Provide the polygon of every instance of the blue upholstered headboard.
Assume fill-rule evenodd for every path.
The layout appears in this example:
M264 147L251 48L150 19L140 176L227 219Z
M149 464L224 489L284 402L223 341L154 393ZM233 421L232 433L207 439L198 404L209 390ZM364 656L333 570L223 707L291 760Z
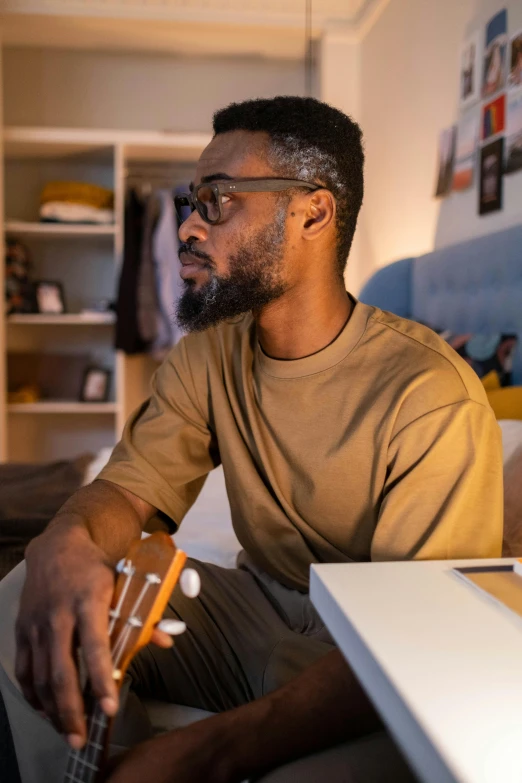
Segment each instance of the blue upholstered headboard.
M522 385L522 224L499 232L444 248L414 259L403 259L377 271L364 287L359 297L362 301L396 313L404 317L418 319L433 326L459 332L487 333L502 332L519 334L519 345L515 356L514 383Z

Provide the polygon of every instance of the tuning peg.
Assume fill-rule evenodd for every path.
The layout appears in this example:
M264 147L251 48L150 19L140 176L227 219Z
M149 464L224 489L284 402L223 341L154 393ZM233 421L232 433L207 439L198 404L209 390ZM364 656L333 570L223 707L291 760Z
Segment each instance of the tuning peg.
M185 596L190 598L194 598L198 596L201 588L201 581L198 573L195 569L187 568L182 573L180 579L180 587Z
M175 620L168 619L164 619L157 624L157 629L166 633L169 635L174 636L180 635L185 632L186 628L186 624L184 622Z
M122 558L117 564L115 568L116 572L119 574L123 573L127 575L131 575L135 572L131 561L127 558Z

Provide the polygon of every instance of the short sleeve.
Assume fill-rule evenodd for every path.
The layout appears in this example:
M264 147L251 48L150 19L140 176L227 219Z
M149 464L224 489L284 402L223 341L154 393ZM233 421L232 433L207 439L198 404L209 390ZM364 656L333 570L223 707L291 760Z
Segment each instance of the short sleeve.
M490 408L469 399L431 411L408 425L394 437L389 446L387 476L378 521L372 542L371 560L486 558L501 556L503 528L503 495L502 450L500 429Z
M198 400L208 398L208 390L196 389L191 370L185 338L171 352L152 378L152 395L127 421L121 440L115 448L108 464L97 477L123 487L149 503L179 524L197 497L209 472L220 463L216 439L209 426L208 419Z

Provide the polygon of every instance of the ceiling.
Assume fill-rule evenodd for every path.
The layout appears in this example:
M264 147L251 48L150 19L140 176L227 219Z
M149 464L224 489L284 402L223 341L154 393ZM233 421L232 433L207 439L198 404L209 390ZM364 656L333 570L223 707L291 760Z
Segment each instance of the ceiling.
M225 21L241 23L272 23L277 19L291 24L303 20L307 0L0 0L0 10L8 12L42 14L101 16L111 16L132 18L169 19L204 22ZM373 0L312 0L314 16L320 20L333 19L346 23L356 23L364 13L366 8L373 4Z
M273 58L297 59L303 56L306 0L0 0L0 18L3 43L12 46L25 46L166 52L184 55L254 55ZM312 0L312 37L319 38L325 29L341 30L346 34L359 37L389 0Z

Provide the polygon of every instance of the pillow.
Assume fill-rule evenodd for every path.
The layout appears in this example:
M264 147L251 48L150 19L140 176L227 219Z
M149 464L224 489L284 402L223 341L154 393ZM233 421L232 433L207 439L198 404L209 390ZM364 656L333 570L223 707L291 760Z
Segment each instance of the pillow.
M510 387L494 389L486 392L488 399L497 419L501 419L522 420L522 386L514 386Z
M23 464L9 463L0 465L0 580L23 559L25 549L30 540L41 533L64 502L80 487L86 465L92 459L90 455L83 455L75 460L56 462L48 464Z
M521 479L522 473L522 447L520 445L504 467L504 534L502 555L506 557L522 557L522 483Z
M466 360L482 380L488 378L487 384L494 382L493 372L497 377L499 386L503 387L512 385L513 354L517 345L517 338L515 334L499 333L487 335L483 334L470 334L458 335L448 332L442 332L441 335L456 352Z
M91 455L83 455L77 459L44 464L26 464L8 463L0 465L0 525L2 534L8 535L11 526L18 532L22 531L21 519L28 527L30 522L35 524L48 522L63 504L81 485L86 465L92 459Z
M473 334L473 333L458 334L450 330L438 328L417 318L417 322L429 327L447 342L475 371L483 381L486 389L510 386L512 382L513 355L518 343L518 336L514 333Z

